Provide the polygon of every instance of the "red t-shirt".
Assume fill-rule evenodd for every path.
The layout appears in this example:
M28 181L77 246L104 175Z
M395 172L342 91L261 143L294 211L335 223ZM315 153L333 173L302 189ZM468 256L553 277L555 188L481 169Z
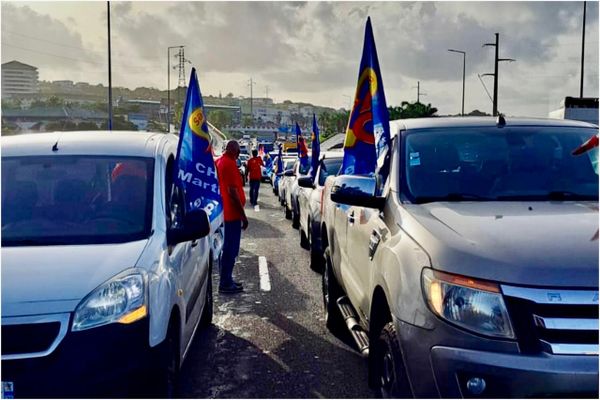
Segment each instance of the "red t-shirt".
M241 176L235 160L232 156L225 153L215 161L221 194L223 201L224 217L224 221L228 222L235 221L241 221L242 217L238 210L234 207L233 202L229 194L229 188L232 187L236 188L239 197L244 207L246 200Z
M262 172L261 167L265 165L260 157L254 157L249 160L248 159L247 165L249 173L249 179L252 180L261 180L262 176Z

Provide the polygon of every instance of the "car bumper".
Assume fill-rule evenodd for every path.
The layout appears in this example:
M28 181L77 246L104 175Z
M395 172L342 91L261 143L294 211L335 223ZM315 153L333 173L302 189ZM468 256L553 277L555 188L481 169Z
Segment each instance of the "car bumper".
M33 397L84 397L125 396L134 381L132 373L136 371L142 371L150 365L151 355L149 344L148 318L127 325L119 324L111 324L78 332L69 332L53 352L44 357L9 360L2 360L2 382L14 382L14 398Z
M451 328L447 330L439 325L435 330L426 330L396 320L396 327L413 393L417 397L469 398L560 397L598 397L598 355L583 355L569 356L544 353L534 354L521 354L508 343L482 338ZM472 378L482 378L485 382L485 389L479 395L467 390L467 382ZM445 345L438 345L443 341Z

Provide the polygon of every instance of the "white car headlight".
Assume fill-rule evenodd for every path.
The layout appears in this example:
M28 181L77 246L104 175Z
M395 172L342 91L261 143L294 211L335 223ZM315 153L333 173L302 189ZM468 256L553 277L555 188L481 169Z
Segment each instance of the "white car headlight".
M440 317L463 328L483 335L511 339L515 338L509 317L499 286L493 283L441 272L426 268L422 274L422 284L426 300L432 311Z
M79 331L116 322L126 324L139 320L147 315L146 288L146 277L140 270L126 274L121 274L98 287L85 298L76 308L72 326L72 331Z

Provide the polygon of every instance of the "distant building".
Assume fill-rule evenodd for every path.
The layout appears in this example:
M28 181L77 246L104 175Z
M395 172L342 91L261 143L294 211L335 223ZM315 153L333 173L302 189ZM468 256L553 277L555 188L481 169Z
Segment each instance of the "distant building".
M37 68L14 60L1 65L1 92L2 98L6 98L17 97L21 95L29 95L39 93L38 80L39 75Z
M148 119L146 115L142 114L128 114L127 119L131 123L135 124L138 130L143 131L147 130L148 124Z
M566 119L577 120L598 125L599 119L599 102L598 98L588 98L566 97L561 101L560 108L549 113L549 118L560 119Z

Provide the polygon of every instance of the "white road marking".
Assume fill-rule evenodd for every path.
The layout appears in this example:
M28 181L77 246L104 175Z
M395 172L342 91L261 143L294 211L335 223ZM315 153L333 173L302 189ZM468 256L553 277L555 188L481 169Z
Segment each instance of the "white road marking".
M260 287L262 291L270 291L271 289L270 276L269 278L268 266L266 257L260 255L258 259L259 263L259 264Z

